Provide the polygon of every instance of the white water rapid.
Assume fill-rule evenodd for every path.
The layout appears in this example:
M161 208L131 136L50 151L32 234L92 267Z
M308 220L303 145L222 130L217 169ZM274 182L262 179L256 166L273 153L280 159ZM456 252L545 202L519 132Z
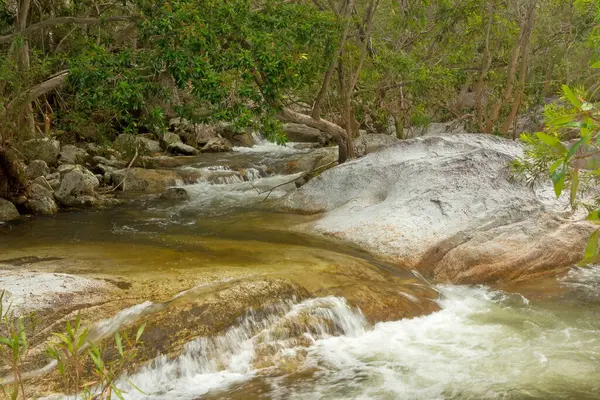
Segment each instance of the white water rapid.
M600 327L598 302L589 303L586 312L567 299L562 306L554 308L531 302L521 295L495 291L483 286L439 286L441 311L422 317L369 325L359 310L350 308L343 298L331 297L311 299L295 304L287 303L250 313L221 337L197 339L187 344L182 354L174 359L160 356L128 378L145 392L140 394L123 379L120 385L127 389L126 399L164 399L237 398L234 394L245 396L246 386L259 381L264 390L258 397L251 391L246 398L291 399L592 399L600 396ZM600 279L600 267L573 270L562 282L571 290L581 290L582 280L594 276Z

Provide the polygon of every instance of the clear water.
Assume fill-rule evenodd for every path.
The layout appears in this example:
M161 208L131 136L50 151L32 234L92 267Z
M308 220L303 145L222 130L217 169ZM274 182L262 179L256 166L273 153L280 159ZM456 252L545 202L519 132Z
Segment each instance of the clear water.
M511 287L509 292L483 286L438 286L440 311L423 317L370 325L359 310L348 306L343 298L329 297L282 303L265 313L249 313L221 337L197 339L187 344L182 354L174 358L160 356L128 378L145 391L145 395L129 389L127 399L509 399L600 399L600 267L572 269L568 275L531 286ZM110 268L99 261L111 252L128 248L130 259L123 255L110 266L122 272L128 268L185 268L200 261L217 269L263 265L310 262L334 253L334 258L347 254L374 262L356 250L293 233L287 228L307 218L271 212L264 208L264 194L257 193L294 178L280 175L255 176L251 179L253 186L244 180L201 183L187 187L192 199L185 202L167 202L150 199L112 210L73 212L0 226L0 258L39 254L68 257L69 250L78 255L84 247L101 268ZM118 318L104 321L100 329L113 330ZM291 187L283 185L271 195L280 197ZM151 305L144 302L121 316ZM271 149L254 149L253 157Z

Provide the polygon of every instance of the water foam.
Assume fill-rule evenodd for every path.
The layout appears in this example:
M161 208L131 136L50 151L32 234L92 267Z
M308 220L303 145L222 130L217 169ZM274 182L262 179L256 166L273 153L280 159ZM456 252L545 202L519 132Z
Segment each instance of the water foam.
M558 319L550 313L530 306L520 295L509 295L484 288L456 287L441 287L445 297L439 301L442 311L423 317L378 324L373 329L355 337L342 336L320 339L310 348L308 359L320 368L319 380L289 391L284 387L277 387L275 398L305 399L316 398L408 398L412 399L485 398L528 398L569 397L577 393L578 398L591 398L600 392L600 383L597 379L600 368L600 323L593 329L577 327Z
M170 361L166 356L160 356L132 376L123 379L119 385L128 392L125 399L195 399L211 390L226 388L233 383L248 380L261 371L253 366L261 356L261 352L267 351L269 358L273 357L273 349L282 357L294 357L295 351L288 351L299 343L313 343L318 339L341 334L351 337L364 334L368 323L358 310L349 308L344 299L335 297L327 297L307 300L297 304L286 302L258 311L249 311L237 326L231 328L224 335L214 338L199 338L187 344L181 355ZM128 379L145 392L141 394L128 384Z

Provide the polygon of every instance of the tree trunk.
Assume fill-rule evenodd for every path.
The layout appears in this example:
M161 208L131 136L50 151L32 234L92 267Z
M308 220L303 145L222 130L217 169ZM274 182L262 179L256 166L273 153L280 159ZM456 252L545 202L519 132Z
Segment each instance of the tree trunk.
M11 149L5 149L0 146L0 196L9 199L14 199L24 192L28 184L23 167L15 151Z
M475 104L476 122L480 129L484 131L483 116L484 112L482 98L483 100L483 94L485 87L485 81L492 63L492 56L490 50L490 42L491 28L493 21L494 10L492 0L488 0L487 7L487 21L485 31L485 37L484 52L482 58L482 63L480 72L477 83L475 87Z
M25 138L30 138L35 136L35 123L32 105L30 101L24 101L17 115L13 115L16 119L16 131L15 133ZM30 0L22 0L18 2L18 9L16 21L15 32L18 35L27 28L27 19L29 12L30 4ZM24 74L29 70L30 65L28 40L23 37L23 42L21 47L17 49L14 55L17 59L19 71ZM13 117L12 115L8 115L9 118Z
M531 10L528 15L524 28L525 29L524 42L522 46L520 71L518 81L518 91L513 101L510 113L509 115L500 129L501 134L507 134L511 126L515 121L515 131L516 129L516 118L523 99L525 87L525 83L528 67L530 41L534 26L535 18L535 13L536 1L531 6ZM513 132L513 140L516 136L516 132Z
M319 119L321 114L321 105L328 90L330 81L339 59L342 56L348 35L351 21L351 11L354 5L354 0L348 0L344 13L344 18L346 19L346 23L338 49L338 50L331 60L328 69L324 75L322 84L313 104L313 106L311 114L314 119Z

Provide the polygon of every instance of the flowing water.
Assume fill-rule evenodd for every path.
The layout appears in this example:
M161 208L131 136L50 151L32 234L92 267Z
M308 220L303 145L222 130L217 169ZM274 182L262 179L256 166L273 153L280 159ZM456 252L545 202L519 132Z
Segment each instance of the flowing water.
M416 318L371 324L361 311L337 295L282 301L259 310L251 309L232 326L216 336L199 337L188 342L176 356L161 355L121 381L120 386L128 388L127 399L579 399L600 399L600 267L575 268L559 279L503 289L480 286L437 285L439 311ZM354 249L295 233L288 228L311 218L270 212L263 207L264 190L290 181L294 176L276 175L261 167L264 158L298 153L293 149L274 149L266 145L252 150L237 150L251 172L237 176L228 165L230 158L209 166L201 162L183 168L196 168L212 178L186 187L190 201L174 202L149 199L111 210L64 213L54 217L42 217L0 228L2 259L34 256L63 259L64 272L113 275L150 285L156 279L155 270L182 280L180 296L187 296L192 275L195 289L226 284L255 275L307 274L305 279L318 287L321 274L311 278L308 270L318 263L329 269L334 263L385 266ZM136 318L165 299L157 295L135 301L133 307L100 322L95 329L110 333L125 320ZM277 198L291 189L290 185L281 185L269 195ZM144 390L143 394L130 387L128 380ZM137 278L142 270L147 279ZM152 285L148 293L158 290Z

